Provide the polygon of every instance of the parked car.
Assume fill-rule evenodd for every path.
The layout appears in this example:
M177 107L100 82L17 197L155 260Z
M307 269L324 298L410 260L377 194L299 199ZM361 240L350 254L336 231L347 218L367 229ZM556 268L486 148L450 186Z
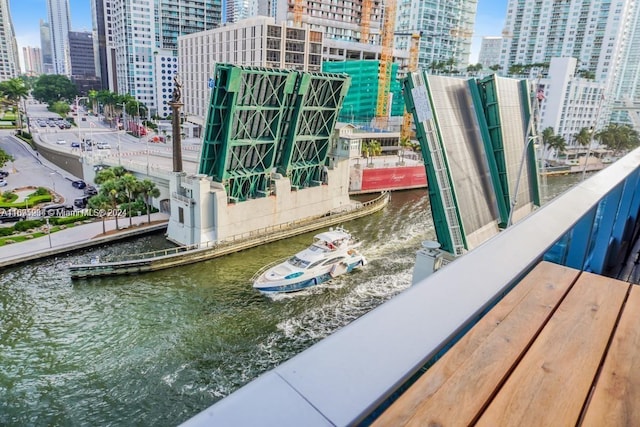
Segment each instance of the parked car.
M16 222L21 221L26 219L26 216L11 215L3 214L4 215L0 215L0 223Z
M88 196L93 196L98 194L98 191L96 187L91 185L87 185L84 189L84 194Z
M42 211L45 216L64 216L65 214L74 210L73 206L67 206L60 204L54 204L43 207Z
M83 209L86 207L88 202L89 196L82 196L84 197L76 198L74 201L74 206L78 208Z
M87 186L85 182L81 180L77 180L72 182L72 185L74 188L83 189Z
M9 174L9 172L2 170L0 170L0 178L4 178L8 176Z
M0 187L4 187L8 185L7 181L3 179L0 179Z

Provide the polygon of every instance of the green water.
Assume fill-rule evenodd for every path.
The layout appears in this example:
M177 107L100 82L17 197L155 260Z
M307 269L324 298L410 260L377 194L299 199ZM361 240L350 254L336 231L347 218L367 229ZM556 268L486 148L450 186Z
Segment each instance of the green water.
M253 273L266 264L296 252L309 244L313 233L274 243L211 261L144 275L80 281L71 281L65 269L70 260L127 251L143 251L167 245L161 235L148 237L83 254L52 259L3 271L0 282L0 425L138 425L171 426L179 424L251 380L360 316L409 286L415 253L422 240L434 238L425 190L395 193L384 211L344 225L363 241L363 249L369 260L369 266L317 288L291 295L267 297L253 290L249 282Z

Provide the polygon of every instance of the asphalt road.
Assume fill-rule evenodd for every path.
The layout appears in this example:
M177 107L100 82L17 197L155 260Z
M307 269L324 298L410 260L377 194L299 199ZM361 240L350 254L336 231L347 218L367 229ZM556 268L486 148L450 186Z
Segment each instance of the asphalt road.
M0 191L5 191L27 186L43 186L52 190L64 199L64 203L72 205L74 199L83 195L83 191L72 187L71 182L77 178L42 158L26 144L13 136L14 130L0 130L0 147L13 156L15 160L6 164L3 169L9 173L9 177L5 178L8 184L6 187L0 187Z
M60 129L56 127L40 127L37 123L37 118L56 117L54 113L47 111L46 105L34 103L27 105L28 114L31 119L31 129L33 134L57 150L64 151L91 158L103 156L113 159L120 159L120 164L126 168L128 163L135 163L139 165L148 165L153 168L163 169L168 171L172 169L172 143L154 143L149 141L151 136L147 137L137 138L121 131L111 128L98 117L94 116L88 116L82 109L75 118L77 125L69 129ZM185 139L182 141L184 170L190 173L196 173L200 150L200 139ZM94 148L90 151L82 152L77 148L70 147L73 142L78 142L88 138L98 142L103 142L109 144L111 148L106 150L98 150ZM66 144L57 144L57 140L64 140Z

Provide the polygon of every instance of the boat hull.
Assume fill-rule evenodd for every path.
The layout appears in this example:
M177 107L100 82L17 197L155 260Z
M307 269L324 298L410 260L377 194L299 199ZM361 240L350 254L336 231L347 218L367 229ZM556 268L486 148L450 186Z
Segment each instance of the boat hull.
M311 278L305 277L300 277L293 279L285 280L271 284L257 284L253 287L264 294L278 293L283 293L300 291L321 284L330 280L333 278L331 271L328 271ZM350 264L348 264L343 274L348 273L355 269L360 267L365 264L364 258Z

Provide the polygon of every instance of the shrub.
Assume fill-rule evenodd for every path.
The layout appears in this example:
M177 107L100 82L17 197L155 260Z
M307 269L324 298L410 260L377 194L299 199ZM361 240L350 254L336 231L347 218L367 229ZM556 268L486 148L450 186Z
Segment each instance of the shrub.
M36 191L29 196L37 196L50 195L50 193L48 189L44 187L38 187Z
M54 217L50 218L50 223L54 225L63 225L78 222L76 221L81 221L90 218L86 215L69 215L71 216L61 217Z
M41 227L45 222L44 220L24 220L26 221L21 221L15 224L14 229L17 231L26 231L33 228Z
M17 203L8 203L6 202L0 203L0 208L16 208L20 209L34 206L40 203L48 202L52 199L50 195L43 195L41 196L30 196L27 200Z
M4 227L0 228L0 236L8 236L14 233L14 227Z
M7 203L11 203L17 199L18 197L18 195L9 191L5 191L2 195L2 201Z

